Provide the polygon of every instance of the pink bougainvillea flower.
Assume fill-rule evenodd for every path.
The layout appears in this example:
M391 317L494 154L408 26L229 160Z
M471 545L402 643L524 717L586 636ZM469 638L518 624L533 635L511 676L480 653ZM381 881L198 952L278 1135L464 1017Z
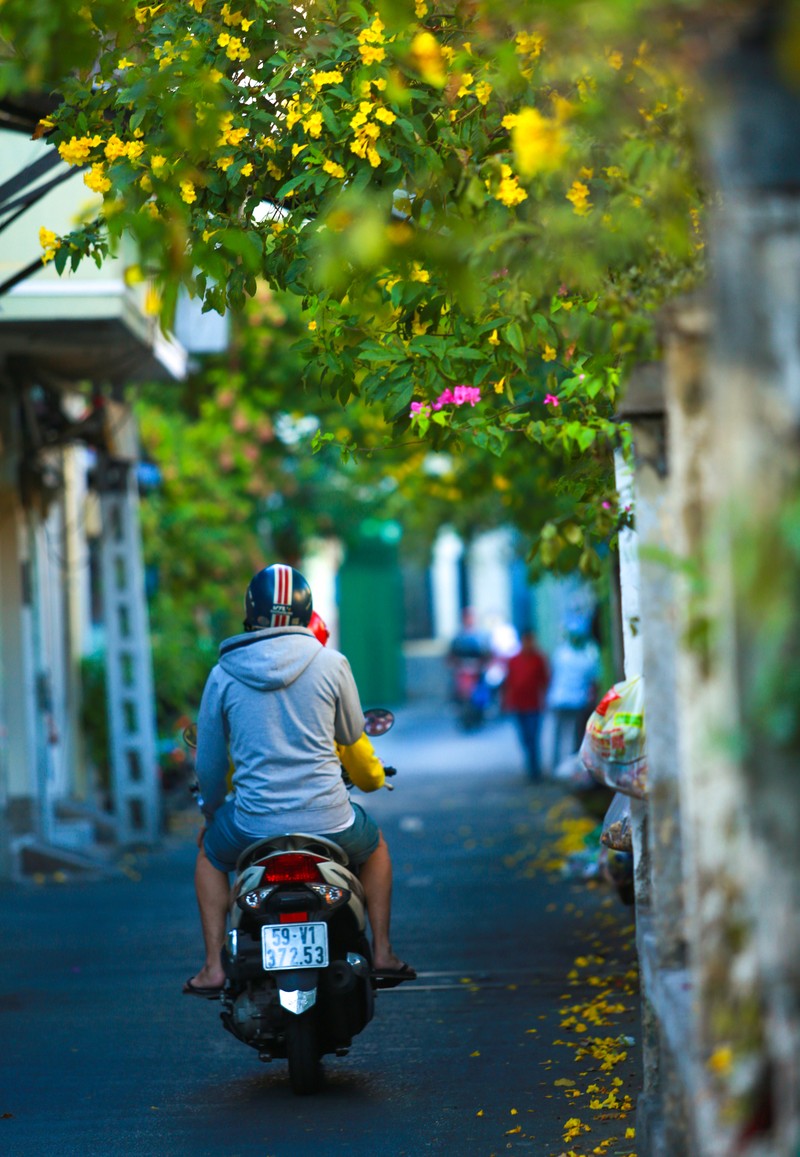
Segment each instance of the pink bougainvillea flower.
M436 400L431 403L412 402L410 408L411 416L427 417L433 412L440 411L444 406L451 405L457 406L468 404L474 407L480 400L480 388L463 385L459 385L452 390L448 388L443 391Z
M612 508L612 504L608 501L604 500L601 505L603 509L604 509L608 510Z
M561 404L557 396L551 394L547 394L544 399L544 405L551 405L557 407Z
M460 405L469 403L473 408L480 400L480 387L471 387L464 385L460 385L455 388L453 399L456 405Z

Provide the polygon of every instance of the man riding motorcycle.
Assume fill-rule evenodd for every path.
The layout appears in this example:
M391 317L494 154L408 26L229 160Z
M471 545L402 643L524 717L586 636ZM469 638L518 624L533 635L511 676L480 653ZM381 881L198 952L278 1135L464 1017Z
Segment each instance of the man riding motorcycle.
M364 716L348 661L339 652L325 648L307 627L313 613L311 588L302 574L291 567L275 563L255 574L245 595L245 633L224 641L203 693L197 728L196 769L207 825L199 835L195 883L206 955L202 968L183 985L186 994L208 997L219 993L225 980L220 957L225 935L230 873L243 849L258 839L296 831L325 836L337 843L360 870L372 930L374 974L388 980L414 979L416 973L393 952L389 938L392 872L388 847L375 823L358 804L350 803L333 743L352 746L363 736ZM229 761L233 764L234 797L226 801ZM375 776L374 788L382 786L382 777Z

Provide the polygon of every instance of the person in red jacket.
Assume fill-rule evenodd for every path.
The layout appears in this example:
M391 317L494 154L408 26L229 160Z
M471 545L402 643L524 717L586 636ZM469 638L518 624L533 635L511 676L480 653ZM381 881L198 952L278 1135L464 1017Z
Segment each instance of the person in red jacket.
M541 719L545 695L549 682L549 669L546 657L537 647L534 633L530 629L521 632L521 650L509 659L506 678L503 685L503 705L505 710L514 714L530 777L535 780L539 780L541 773L539 742Z

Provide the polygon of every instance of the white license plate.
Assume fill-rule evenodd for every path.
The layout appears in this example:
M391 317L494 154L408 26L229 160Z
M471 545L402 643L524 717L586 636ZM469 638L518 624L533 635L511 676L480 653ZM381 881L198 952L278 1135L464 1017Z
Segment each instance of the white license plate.
M324 922L262 926L262 960L263 968L269 971L326 967L328 963L328 949L327 926Z

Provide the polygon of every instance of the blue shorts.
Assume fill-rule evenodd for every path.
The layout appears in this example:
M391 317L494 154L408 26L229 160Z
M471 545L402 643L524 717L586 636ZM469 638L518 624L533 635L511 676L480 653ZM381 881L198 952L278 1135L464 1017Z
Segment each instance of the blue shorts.
M228 873L235 870L237 860L242 851L260 838L242 831L235 822L234 814L235 802L229 799L215 813L204 834L203 845L207 857L213 866L223 872ZM336 833L312 833L333 841L346 852L351 863L357 865L368 859L378 846L380 833L376 823L358 803L351 803L355 814L352 825Z

